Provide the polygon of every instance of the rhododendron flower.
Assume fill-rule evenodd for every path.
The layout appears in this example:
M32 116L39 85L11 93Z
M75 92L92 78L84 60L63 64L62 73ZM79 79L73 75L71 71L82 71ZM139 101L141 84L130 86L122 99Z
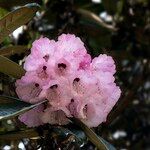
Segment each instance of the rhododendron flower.
M44 124L42 120L41 121L41 116L40 113L41 115L44 109L44 107L42 103L41 105L40 105L36 107L31 110L30 110L22 115L20 116L19 117L20 121L21 121L28 125L28 127L32 127L35 126L33 127L37 126L42 125Z
M25 113L19 117L20 120L30 127L33 126L38 126L46 123L64 125L69 123L69 118L73 117L77 118L81 120L90 127L95 127L102 123L106 121L108 114L119 99L121 92L119 87L115 85L115 80L114 75L116 71L114 60L109 56L102 54L92 60L90 55L87 52L83 42L79 38L74 35L68 34L63 34L58 37L58 41L51 40L42 37L34 42L31 49L31 54L26 58L24 66L26 73L22 78L16 81L16 91L20 99L27 102L32 103L36 103L43 100L47 99L47 105L41 105L36 108Z

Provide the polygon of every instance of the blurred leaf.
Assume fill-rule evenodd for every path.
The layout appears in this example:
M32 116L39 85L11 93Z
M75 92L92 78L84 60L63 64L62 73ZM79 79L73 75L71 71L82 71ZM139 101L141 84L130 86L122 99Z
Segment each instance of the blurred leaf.
M84 146L85 144L86 142L87 144L87 138L84 132L85 131L80 130L82 129L76 129L75 127L73 128L69 128L71 131L79 140L78 142L80 143L80 147Z
M112 44L110 31L106 30L108 29L102 28L104 27L98 28L94 27L89 24L87 23L89 22L84 22L84 26L83 24L81 25L80 26L81 30L82 30L88 34L86 35L89 42L88 43L91 48L89 48L89 51L92 56L97 56L101 53L103 53L106 51L104 50L109 50L111 48Z
M75 4L78 6L82 7L83 5L87 5L92 4L91 0L86 0L78 1L80 0L75 0Z
M103 7L102 3L92 3L91 0L88 4L87 2L83 4L79 4L82 2L80 1L78 1L79 3L74 4L77 5L77 8L80 8L88 10L94 12L95 14L99 14L100 12L104 11L104 7Z
M0 55L7 57L15 54L19 54L23 53L28 50L27 46L18 45L16 46L11 46L5 47L1 49L0 50Z
M107 146L107 150L116 150L116 148L105 140L101 137L99 137L102 142L103 140L103 143Z
M4 120L1 122L1 126L5 129L3 130L2 131L1 129L0 134L5 133L9 131L14 131L15 129L15 123L11 120L7 121L9 120Z
M8 13L8 11L0 7L0 19Z
M95 25L103 27L111 31L116 31L117 29L111 25L107 24L98 16L92 12L91 12L87 10L82 9L78 9L77 12L81 15L81 19L87 20L88 22L95 26Z
M80 130L70 129L62 127L58 126L60 127L53 127L53 131L55 135L55 138L57 135L60 140L60 138L63 139L67 139L65 140L67 144L67 141L68 143L70 139L71 141L69 142L73 142L73 141L80 147L81 147L85 144L86 138L86 137L83 131ZM72 140L71 139L72 137ZM64 144L64 141L63 142Z
M45 102L47 101L40 102L36 104L33 104L27 103L23 101L22 101L19 99L12 97L0 95L0 121L6 119L14 117L19 115L39 105Z
M111 47L112 42L111 44L111 38L110 34L106 33L105 34L101 34L101 36L97 36L93 37L95 36L90 36L89 39L89 44L92 48L93 50L92 52L93 56L97 56L101 53L106 53Z
M12 42L12 41L10 36L6 36L3 41L4 42L0 43L1 45L8 46L13 43Z
M117 9L117 4L118 0L102 0L102 2L106 11L110 14L113 15L116 13Z
M103 139L99 137L87 126L81 121L78 119L74 119L76 118L72 119L75 124L76 124L80 127L82 128L82 129L85 133L89 140L100 150L115 150L115 148L110 144Z
M15 78L20 78L25 74L25 70L20 66L16 63L6 58L7 57L0 56L0 72L1 72L7 75L11 76Z
M29 3L36 3L41 4L42 2L42 0L37 0L39 1L35 0L0 0L0 6L3 8L7 9L11 9L11 7L25 5Z
M32 137L36 138L34 137L39 137L39 134L34 130L36 129L26 129L28 130L18 131L19 130L15 131L8 131L10 132L0 134L0 140L6 140L4 141L9 140L17 140L25 138L34 138Z
M7 75L11 76L15 78L20 78L25 74L25 70L20 66L16 63L6 58L7 57L0 56L0 72L1 72Z
M120 14L122 12L124 3L124 0L121 0L117 2L117 13Z
M25 24L33 18L35 14L39 9L39 5L35 3L31 3L33 4L29 4L19 8L11 12L4 17L0 20L0 42L2 42L6 36L7 36L16 29L22 25Z

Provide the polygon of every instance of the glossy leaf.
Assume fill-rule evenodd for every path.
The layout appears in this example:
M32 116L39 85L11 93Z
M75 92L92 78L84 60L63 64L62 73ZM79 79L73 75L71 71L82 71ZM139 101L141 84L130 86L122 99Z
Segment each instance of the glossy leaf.
M16 29L22 25L26 24L29 21L33 18L35 14L39 9L39 5L35 3L31 3L33 4L29 4L19 8L11 12L4 17L0 20L0 42L2 42L6 36L7 36Z
M89 140L100 150L115 150L115 148L110 144L103 139L97 136L92 129L91 129L87 126L81 121L78 119L74 119L76 118L72 119L75 124L82 128L82 129L85 133Z
M0 50L0 55L7 57L12 56L10 55L25 53L23 52L27 51L28 47L27 49L27 46L18 45L16 46L11 46L5 47L1 49Z
M74 129L75 128L71 129L66 128L60 126L54 127L53 128L53 132L55 133L55 137L57 135L59 140L60 138L61 140L66 139L66 144L68 139L68 143L70 138L71 139L73 140L70 140L70 142L75 142L77 146L78 145L79 147L83 147L86 141L86 137L83 131Z
M78 142L80 145L80 147L83 147L87 142L88 141L86 136L83 130L79 129L78 129L75 127L71 128L68 129L78 138Z
M25 70L20 66L16 63L6 58L7 57L0 56L0 72L13 77L16 78L20 78L25 74Z
M116 150L116 148L105 140L101 137L98 138L106 145L107 149L108 150Z
M111 25L107 24L98 16L94 13L90 11L83 9L78 9L77 11L81 16L80 15L81 19L83 19L87 21L93 25L95 26L99 26L107 29L111 31L116 31L117 29Z
M22 101L19 99L7 96L0 95L0 121L6 119L14 117L19 115L39 105L45 102L47 101L40 102L36 104L33 104L27 103L23 101Z

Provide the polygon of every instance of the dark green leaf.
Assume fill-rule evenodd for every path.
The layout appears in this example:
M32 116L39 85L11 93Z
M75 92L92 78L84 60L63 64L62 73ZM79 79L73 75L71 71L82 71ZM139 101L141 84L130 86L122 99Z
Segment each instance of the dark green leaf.
M8 57L15 54L19 54L23 53L28 49L27 46L18 45L16 46L11 46L5 47L1 49L0 50L0 55L2 55L6 57Z
M103 138L99 137L101 141L104 141L102 142L106 145L107 149L108 150L116 150L116 148L105 140Z
M11 12L4 17L0 20L0 42L2 42L6 36L7 36L16 29L22 25L26 24L29 21L33 18L35 14L39 9L39 5L34 3L30 4L29 4L19 8L14 11Z
M0 95L0 121L6 119L14 117L19 115L39 105L45 102L47 101L40 102L36 104L33 104L27 103L23 101L22 101L19 99L11 97Z
M79 7L81 7L85 5L88 5L92 3L91 0L86 0L78 1L80 0L75 0L75 4Z
M85 131L80 130L82 129L77 129L74 127L75 128L70 128L71 132L78 138L78 142L80 145L80 147L84 146L87 142L87 138L84 132Z
M77 11L81 16L80 15L81 19L82 21L82 19L87 21L93 25L96 26L102 27L108 29L110 31L116 31L117 29L111 25L107 24L98 16L94 13L84 9L78 9Z
M104 6L104 7L108 13L114 15L117 11L117 4L118 0L102 0L102 2Z
M0 7L0 19L8 13L8 11Z
M39 1L35 0L0 0L0 5L2 8L11 9L11 7L24 5L30 3L35 3L33 2L41 4L42 2L41 1L43 0L37 0Z
M123 10L124 0L121 0L117 2L117 13L120 14L121 14L122 10Z
M68 128L70 129L62 127L58 126L60 127L53 127L53 132L57 135L59 139L67 139L67 136L69 140L69 137L72 137L71 143L72 142L74 141L79 147L82 147L85 143L87 140L85 135L83 131L72 128L73 129Z
M74 119L76 118L72 119L75 124L76 124L80 127L82 128L82 129L85 133L89 140L100 150L115 150L115 148L110 144L103 139L97 136L93 131L94 130L92 130L81 121L78 119Z
M10 131L6 133L1 133L0 136L0 140L19 140L25 138L34 138L32 137L36 138L34 137L38 138L39 136L37 132L36 133L35 129L26 129L28 130L17 131L19 130L15 131Z
M25 74L25 70L20 66L16 63L6 58L7 57L0 56L0 72L1 72L7 75L11 76L15 78L20 78Z

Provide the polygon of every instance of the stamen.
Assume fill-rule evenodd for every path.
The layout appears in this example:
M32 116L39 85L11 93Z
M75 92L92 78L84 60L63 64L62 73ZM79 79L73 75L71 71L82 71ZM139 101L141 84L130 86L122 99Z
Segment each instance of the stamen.
M59 86L56 84L50 87L51 89L55 89Z
M88 107L87 104L86 104L83 109L84 115L87 116L87 111Z
M73 82L79 82L81 80L79 78L75 78Z
M74 102L74 99L71 99L71 102Z
M35 87L39 87L39 84L37 83L35 83Z
M43 70L46 70L48 68L45 66L43 66Z
M58 68L64 68L65 69L67 67L66 64L62 63L59 63L58 66Z
M48 60L49 58L49 55L46 55L43 57L47 63Z

